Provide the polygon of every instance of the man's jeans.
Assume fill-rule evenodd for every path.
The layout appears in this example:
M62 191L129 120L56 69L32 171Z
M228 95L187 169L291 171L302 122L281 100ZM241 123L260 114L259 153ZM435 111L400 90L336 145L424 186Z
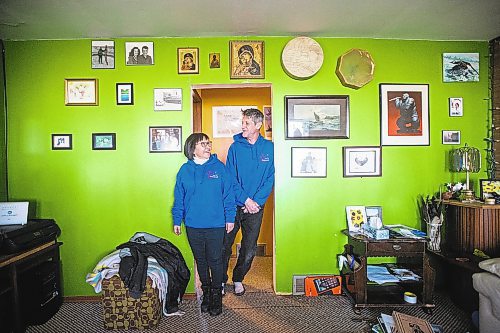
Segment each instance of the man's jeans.
M242 282L245 276L250 269L254 257L256 253L258 239L262 222L264 207L257 213L253 214L243 212L243 207L237 207L237 211L234 228L230 233L225 235L224 240L224 248L223 252L224 262L223 272L224 270L223 282L227 282L228 278L227 272L232 251L232 247L237 233L241 227L242 235L241 246L239 252L236 265L235 265L232 278L233 282Z

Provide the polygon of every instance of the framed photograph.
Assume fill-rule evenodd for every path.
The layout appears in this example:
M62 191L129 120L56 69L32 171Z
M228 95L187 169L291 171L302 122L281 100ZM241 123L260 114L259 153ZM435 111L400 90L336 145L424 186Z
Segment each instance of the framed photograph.
M154 111L182 111L182 88L154 88Z
M149 152L153 153L182 152L182 126L150 126L149 129Z
M242 132L241 128L242 120L242 111L251 108L258 108L255 106L212 106L213 128L213 138L232 138L234 135Z
M268 139L272 139L272 106L270 105L264 105L262 110L264 117L264 122L263 127L264 125L265 138Z
M378 177L382 175L381 164L381 148L377 146L354 146L352 147L343 147L343 159L344 163L343 172L343 177Z
M220 53L209 53L209 68L213 69L218 68L220 68Z
M154 46L153 42L125 42L125 57L126 65L132 65L130 66L139 65L154 65Z
M134 104L134 100L133 83L116 83L116 101L117 105L132 105Z
M292 167L291 176L294 178L327 178L327 147L291 147L291 153Z
M286 110L285 123L286 139L328 139L349 138L349 96L285 96L285 106Z
M98 106L98 79L65 79L65 106Z
M72 150L72 134L53 134L51 135L52 141L52 150Z
M198 48L177 48L178 62L178 74L199 74L199 52Z
M237 79L246 78L253 79L265 79L264 45L264 41L230 41L230 79Z
M443 82L479 82L479 53L443 53Z
M456 130L443 130L442 133L442 144L453 145L457 145L461 143L460 140L460 131Z
M382 214L382 207L380 206L367 206L365 207L366 211L367 222L369 226L376 229L380 229L383 225Z
M115 46L114 41L91 41L91 61L92 69L115 69Z
M480 182L480 199L483 200L487 198L500 198L500 180L481 179Z
M449 100L449 116L452 117L459 117L463 116L463 99L460 97L450 97Z
M116 150L116 133L92 133L92 150Z
M353 232L357 233L362 231L363 224L367 223L367 215L365 206L346 206L346 215L348 227L349 232Z
M379 84L380 100L380 108L381 146L430 145L429 122L429 88L428 84Z

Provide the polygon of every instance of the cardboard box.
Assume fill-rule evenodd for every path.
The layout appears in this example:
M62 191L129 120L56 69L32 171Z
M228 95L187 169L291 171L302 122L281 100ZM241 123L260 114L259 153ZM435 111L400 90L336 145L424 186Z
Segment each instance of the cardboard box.
M341 294L342 277L333 275L322 275L318 276L307 276L305 279L305 296L316 296L324 294L332 294L337 295Z
M368 237L373 238L377 240L380 240L389 239L389 230L385 228L377 229L371 227L365 224L363 228L363 233Z

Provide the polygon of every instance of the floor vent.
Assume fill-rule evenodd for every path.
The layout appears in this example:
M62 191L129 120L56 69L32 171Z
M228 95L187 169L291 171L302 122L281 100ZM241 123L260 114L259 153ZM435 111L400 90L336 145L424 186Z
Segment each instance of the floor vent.
M292 294L295 295L304 295L305 293L305 278L308 276L300 276L294 275L293 278L293 287Z
M266 244L264 243L261 243L257 244L256 256L266 256ZM236 246L236 256L239 256L240 246L241 248L241 243L237 243Z

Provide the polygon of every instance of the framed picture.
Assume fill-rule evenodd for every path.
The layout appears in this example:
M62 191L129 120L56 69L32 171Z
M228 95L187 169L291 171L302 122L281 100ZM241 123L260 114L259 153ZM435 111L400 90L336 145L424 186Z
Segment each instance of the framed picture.
M232 138L234 135L242 132L241 128L242 120L242 111L251 108L258 108L255 106L212 106L213 128L213 138Z
M209 53L209 68L213 69L218 68L220 68L220 53Z
M53 134L51 135L52 141L52 150L72 150L72 134Z
M443 53L443 82L479 82L479 53Z
M335 96L285 96L285 104L286 112L285 123L286 139L326 139L349 138L349 97L344 95L340 96Z
M292 147L291 150L292 170L291 175L294 178L326 178L327 174L327 147Z
M114 41L91 41L91 61L92 69L115 69L115 46Z
M414 145L429 145L429 88L428 84L379 84L380 100L381 145L391 146Z
M263 108L264 122L264 126L265 138L268 139L272 139L272 106L270 105L265 105L261 108Z
M264 41L230 41L230 79L237 79L244 78L265 79L264 45Z
M198 48L177 48L178 62L178 74L199 74L199 52Z
M153 153L182 152L182 126L153 126L149 128L149 152Z
M134 104L134 100L133 83L116 83L116 101L117 105L132 105Z
M154 111L182 111L182 89L178 88L154 88Z
M126 65L154 65L154 46L153 42L125 42L125 57Z
M455 145L457 145L461 143L460 140L460 131L456 130L443 130L442 133L442 144Z
M463 99L460 97L450 97L449 100L449 116L452 117L459 117L463 116Z
M500 198L500 180L481 179L480 182L480 199L483 200L487 198Z
M116 133L92 133L92 150L116 150Z
M381 148L377 146L354 146L352 147L343 147L343 162L344 160L343 173L343 177L378 177L382 175L381 164Z
M376 229L380 229L383 225L382 214L382 207L380 206L367 206L365 207L366 211L367 223L368 223L370 227L372 227Z
M363 225L363 224L367 223L367 215L365 206L346 206L346 215L348 227L349 232L356 232L354 233L361 232Z
M65 79L65 105L68 106L98 106L98 79Z

